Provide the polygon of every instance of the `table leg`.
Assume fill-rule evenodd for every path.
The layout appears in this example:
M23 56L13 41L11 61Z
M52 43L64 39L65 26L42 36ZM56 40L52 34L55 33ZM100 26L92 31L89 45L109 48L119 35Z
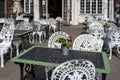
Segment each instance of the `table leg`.
M58 27L58 31L62 30L61 29L60 22L59 20L57 24L59 25L57 25Z
M23 80L24 72L23 70L24 64L19 64L20 68L20 80Z
M102 74L102 80L106 80L106 78L107 74L103 73Z
M49 27L45 27L46 31L46 39L49 39Z

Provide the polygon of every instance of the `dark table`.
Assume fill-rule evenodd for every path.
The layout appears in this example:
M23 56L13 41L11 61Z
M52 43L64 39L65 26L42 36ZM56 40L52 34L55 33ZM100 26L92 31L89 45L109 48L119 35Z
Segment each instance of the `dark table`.
M21 75L21 80L23 79L23 65L26 64L38 65L45 66L55 67L59 65L59 64L68 60L75 59L85 59L89 60L94 63L95 67L96 67L96 71L103 74L103 75L107 75L106 74L111 72L111 71L108 60L107 56L105 52L90 52L82 51L70 50L70 51L69 55L65 56L66 55L62 55L61 50L61 49L54 48L50 48L37 46L34 46L25 51L23 53L16 57L11 60L16 63L16 62L20 65ZM105 80L105 77L104 78Z
M33 31L31 30L15 30L14 32L14 36L22 36L31 32Z
M20 44L25 42L26 41L24 40L29 38L29 33L33 32L31 31L33 30L15 30L14 32L14 36L13 43L16 47L16 52L18 56L19 52L19 46ZM23 50L24 49L24 45L22 45ZM29 41L28 40L28 42L29 42Z

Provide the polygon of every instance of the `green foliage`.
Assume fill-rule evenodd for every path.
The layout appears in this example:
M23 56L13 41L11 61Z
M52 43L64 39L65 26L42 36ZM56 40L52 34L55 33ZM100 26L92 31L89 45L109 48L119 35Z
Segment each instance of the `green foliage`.
M111 25L107 22L102 26L107 27L109 27Z
M68 48L72 48L72 40L67 39L63 38L60 38L56 41L62 44L60 45L62 46L66 46Z

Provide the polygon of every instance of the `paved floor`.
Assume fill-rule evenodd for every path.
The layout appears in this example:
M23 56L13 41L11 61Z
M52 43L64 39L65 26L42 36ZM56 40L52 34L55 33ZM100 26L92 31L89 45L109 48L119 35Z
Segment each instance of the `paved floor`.
M9 60L5 63L5 67L4 68L0 68L0 80L20 80L19 68L20 67ZM110 60L109 61L111 69L111 73L107 75L107 79L105 80L120 80L120 60L119 56L117 57L113 55L112 59ZM73 40L80 34L84 31L83 29L84 25L81 24L80 26L62 26L62 31L64 31L73 37ZM35 43L36 45L47 46L47 41L44 43L40 43L42 44Z

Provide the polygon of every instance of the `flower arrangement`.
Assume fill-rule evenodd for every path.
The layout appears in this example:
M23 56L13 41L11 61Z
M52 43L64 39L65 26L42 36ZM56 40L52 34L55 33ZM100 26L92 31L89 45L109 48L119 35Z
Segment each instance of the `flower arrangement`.
M110 24L108 22L107 20L103 26L108 28L109 26L110 28Z
M90 14L92 15L95 20L96 18L96 14Z
M4 23L4 26L10 26L10 24L6 23Z
M61 46L65 46L70 49L71 47L72 49L72 37L70 35L67 39L63 38L60 38L56 41L62 44L61 45Z
M108 28L109 26L110 28L110 25L107 21L103 26Z

